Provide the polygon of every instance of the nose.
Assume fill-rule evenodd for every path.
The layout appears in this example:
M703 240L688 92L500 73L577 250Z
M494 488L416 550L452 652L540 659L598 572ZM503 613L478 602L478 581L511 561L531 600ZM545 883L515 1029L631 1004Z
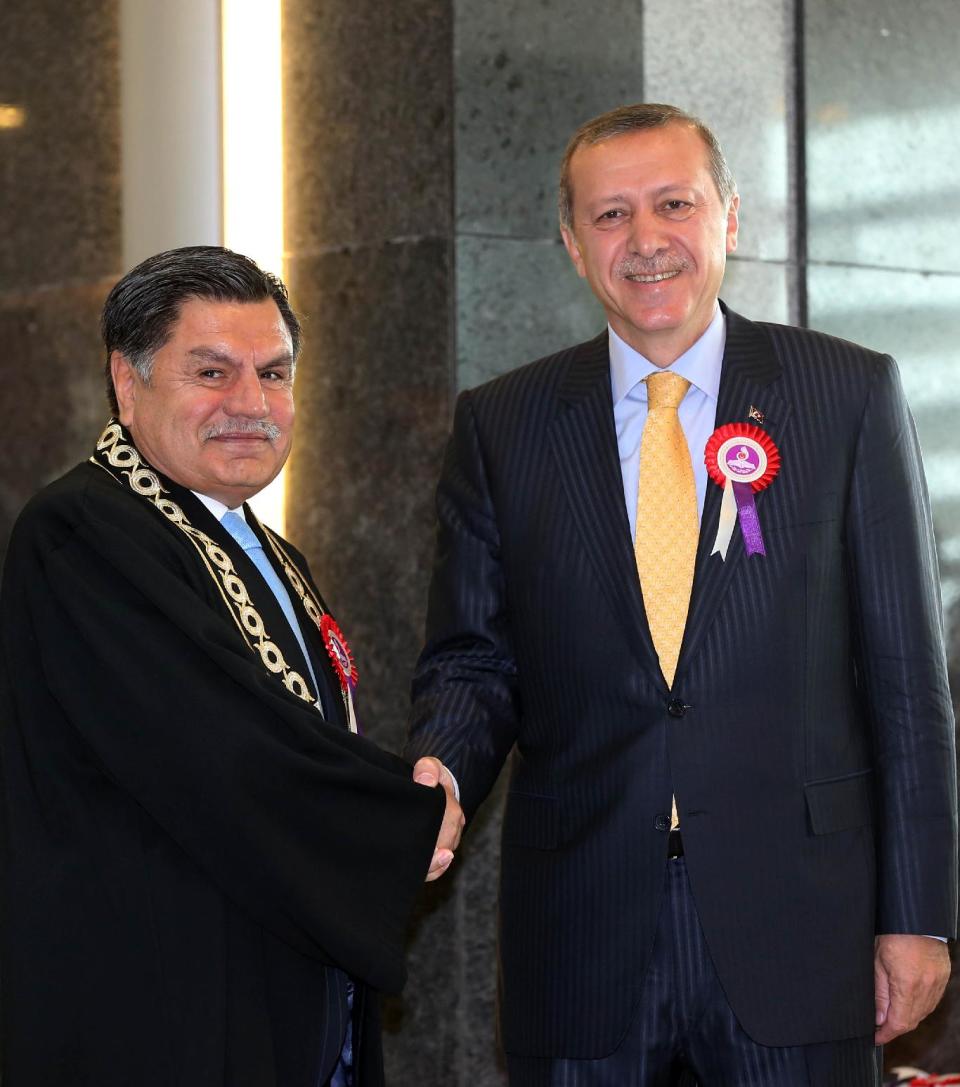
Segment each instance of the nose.
M645 258L650 258L662 251L669 248L670 242L659 217L652 211L640 211L633 216L630 243L634 252Z
M259 374L254 367L250 366L239 371L235 376L224 404L224 409L228 414L253 418L263 418L269 414L265 393Z

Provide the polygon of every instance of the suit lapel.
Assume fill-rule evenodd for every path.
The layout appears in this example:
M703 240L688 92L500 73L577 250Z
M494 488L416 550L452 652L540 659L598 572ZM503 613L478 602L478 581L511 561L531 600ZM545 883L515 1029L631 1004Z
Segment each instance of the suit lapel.
M732 422L752 423L767 431L778 445L789 421L790 406L776 394L776 383L781 373L781 367L769 338L762 326L741 317L724 306L727 327L716 418L716 427ZM744 562L763 562L762 556L746 557L739 525L735 529L726 558L711 554L718 527L722 489L709 480L703 510L690 607L677 672L680 678L700 646L733 579ZM764 413L762 425L748 416L754 405ZM762 492L754 497L761 519L766 492Z
M601 588L623 627L629 643L634 646L645 669L659 675L660 669L644 612L625 503L613 413L609 366L608 338L607 332L576 349L558 388L558 409L550 429L551 444L561 480L568 496L573 522L594 565Z

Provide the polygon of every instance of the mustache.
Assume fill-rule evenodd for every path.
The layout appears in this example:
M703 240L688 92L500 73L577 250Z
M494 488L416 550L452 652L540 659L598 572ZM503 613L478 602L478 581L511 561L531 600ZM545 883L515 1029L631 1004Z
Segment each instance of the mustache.
M615 274L619 278L627 278L633 276L652 276L675 272L685 271L689 266L687 261L679 256L668 254L647 259L640 257L634 253L623 258L616 267Z
M200 436L203 441L221 437L240 436L250 435L263 437L273 443L279 440L283 434L280 427L273 423L265 420L234 420L234 421L212 424L201 431Z

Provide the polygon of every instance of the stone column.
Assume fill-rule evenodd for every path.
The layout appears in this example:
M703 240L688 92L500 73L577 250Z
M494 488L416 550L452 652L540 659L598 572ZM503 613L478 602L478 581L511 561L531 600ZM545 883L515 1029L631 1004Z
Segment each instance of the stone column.
M65 5L56 0L5 0L0 40L0 237L0 339L3 356L4 457L0 485L0 558L17 512L32 493L86 455L108 414L99 371L103 361L98 334L98 309L120 266L121 240L119 114L119 33L116 2L87 0Z
M305 349L297 374L298 422L287 492L287 534L306 552L321 590L355 650L360 673L359 702L361 728L378 743L396 751L402 744L412 670L422 641L427 587L433 549L433 494L451 411L453 338L452 181L452 13L447 5L418 0L395 5L376 0L286 0L283 12L287 273L293 304L304 319ZM457 1042L448 1012L462 989L456 965L461 930L439 905L451 889L432 885L411 951L411 980L403 999L391 1001L386 1010L388 1082L448 1085L457 1082L451 1059Z

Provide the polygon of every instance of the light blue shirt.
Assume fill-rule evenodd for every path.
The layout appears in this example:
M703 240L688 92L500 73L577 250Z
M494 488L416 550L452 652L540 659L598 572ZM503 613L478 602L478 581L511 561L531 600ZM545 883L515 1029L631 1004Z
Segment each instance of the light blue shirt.
M252 530L248 529L251 536L251 544L256 543L258 549L256 555L248 551L248 557L254 562L280 606L302 651L317 697L317 707L323 716L322 704L316 677L303 634L288 592L279 577L269 564L269 560ZM221 524L228 513L233 513L246 524L246 518L242 505L232 510L217 499L195 492L192 492ZM231 530L230 534L236 538L236 534Z
M696 486L699 517L702 513L708 478L704 462L705 445L716 427L716 414L725 340L725 319L718 305L712 321L699 340L667 368L692 382L677 411L690 451ZM609 348L614 417L626 506L630 525L631 537L635 537L640 445L648 408L646 377L661 370L626 343L609 327Z

